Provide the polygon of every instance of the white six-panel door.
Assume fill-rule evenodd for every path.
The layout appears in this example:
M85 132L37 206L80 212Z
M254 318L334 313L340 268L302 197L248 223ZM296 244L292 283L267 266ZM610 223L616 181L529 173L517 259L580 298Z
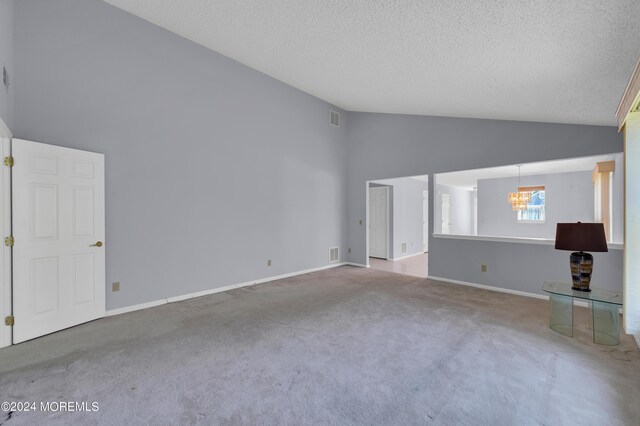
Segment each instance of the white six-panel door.
M384 186L380 187L373 187L369 188L369 256L374 257L387 259L388 255L389 225L389 196L388 187Z
M14 260L13 296L15 324L13 330L13 342L17 343L101 317L105 315L105 246L104 155L22 140L12 139L12 152L15 162L12 173Z

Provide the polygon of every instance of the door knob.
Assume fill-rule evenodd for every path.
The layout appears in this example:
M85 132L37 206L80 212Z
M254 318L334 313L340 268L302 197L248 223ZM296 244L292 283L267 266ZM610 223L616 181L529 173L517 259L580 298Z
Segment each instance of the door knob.
M90 245L90 247L102 247L103 245L104 244L100 241L98 241L94 244Z

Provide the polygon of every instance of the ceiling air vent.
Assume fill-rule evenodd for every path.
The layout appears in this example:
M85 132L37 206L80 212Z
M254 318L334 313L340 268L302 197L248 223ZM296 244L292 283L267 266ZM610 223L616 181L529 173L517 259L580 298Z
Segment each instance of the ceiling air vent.
M338 112L332 110L330 110L330 124L337 127L338 125L339 127L340 115Z
M329 262L338 262L339 260L339 249L338 247L334 247L329 249Z

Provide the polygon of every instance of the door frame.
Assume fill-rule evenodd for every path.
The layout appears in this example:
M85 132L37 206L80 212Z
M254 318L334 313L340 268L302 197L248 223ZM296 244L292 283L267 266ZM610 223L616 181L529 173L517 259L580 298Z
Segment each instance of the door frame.
M375 181L366 181L366 209L365 222L366 244L366 266L369 267L370 266L369 259L369 254L370 240L369 236L370 232L369 225L370 221L369 200L370 188L370 183L375 183ZM390 190L391 186L387 185L380 185L386 188L387 222L387 238L386 257L383 259L389 260L391 253L391 220L390 213L391 209L390 200Z
M5 325L5 317L12 315L12 278L11 247L5 246L3 242L4 238L11 235L11 169L4 165L4 157L11 155L11 142L12 134L0 117L0 201L1 217L0 226L2 234L0 237L1 250L0 257L0 348L12 345L12 327Z
M423 253L428 253L429 249L428 241L429 231L429 190L423 190L423 249ZM426 210L425 207L425 200L426 202ZM424 219L426 215L426 222ZM426 236L426 241L424 240ZM424 250L426 247L426 251Z

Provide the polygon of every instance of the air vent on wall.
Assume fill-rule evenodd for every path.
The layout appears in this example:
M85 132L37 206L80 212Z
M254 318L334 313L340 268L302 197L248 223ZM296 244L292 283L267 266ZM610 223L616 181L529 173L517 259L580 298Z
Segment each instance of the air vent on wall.
M335 262L339 261L339 249L338 247L334 247L329 249L329 262Z
M332 110L330 110L330 124L337 127L338 125L339 127L340 115L338 112Z
M401 245L401 251L402 253L406 253L407 249L407 243L405 242L404 241Z

